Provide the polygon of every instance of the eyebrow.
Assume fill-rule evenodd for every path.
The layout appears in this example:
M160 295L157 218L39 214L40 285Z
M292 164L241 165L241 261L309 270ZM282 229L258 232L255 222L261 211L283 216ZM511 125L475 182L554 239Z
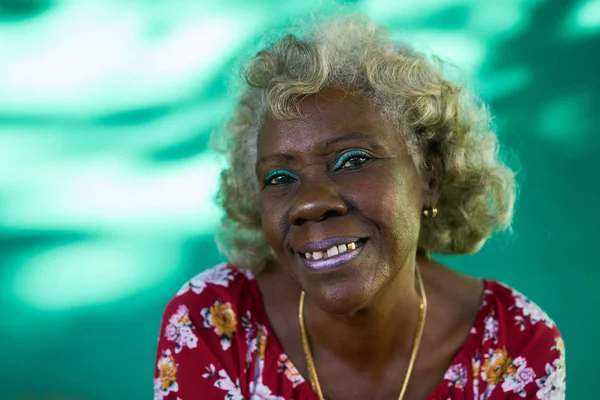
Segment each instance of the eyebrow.
M329 148L335 144L348 141L363 140L368 142L376 147L380 148L381 146L374 137L358 132L354 132L345 135L331 138L318 145L325 148ZM295 158L287 153L277 152L262 157L257 161L257 165L268 161L283 160L291 161Z
M262 157L258 160L257 165L272 160L281 160L281 159L290 161L294 159L294 157L286 153L276 152L278 153L273 153Z
M364 140L372 144L377 144L375 137L358 132L354 132L342 136L336 137L329 139L323 143L324 147L327 148L331 147L334 144L347 141L351 141L359 139L360 140Z

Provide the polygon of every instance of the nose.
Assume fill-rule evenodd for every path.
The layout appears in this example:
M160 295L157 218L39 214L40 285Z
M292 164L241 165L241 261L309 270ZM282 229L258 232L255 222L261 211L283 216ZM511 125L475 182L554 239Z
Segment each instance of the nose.
M290 213L290 222L295 225L301 225L306 222L310 221L315 222L321 221L329 217L345 215L348 211L348 207L345 201L339 194L338 190L332 182L326 179L314 180L302 182L297 189L298 191L293 201Z

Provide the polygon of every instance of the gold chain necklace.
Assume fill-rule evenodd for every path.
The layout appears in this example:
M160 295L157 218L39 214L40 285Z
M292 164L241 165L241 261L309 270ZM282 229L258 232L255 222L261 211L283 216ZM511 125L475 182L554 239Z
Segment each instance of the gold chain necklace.
M398 400L402 400L407 389L410 378L417 356L419 350L424 329L424 325L427 308L427 299L421 275L417 265L416 272L419 285L420 295L420 307L417 327L414 335L410 358L406 374ZM298 315L302 337L303 346L307 364L307 367L312 388L317 394L320 400L325 400L322 392L313 359L304 322L304 304L305 292L302 290L299 305L299 315Z

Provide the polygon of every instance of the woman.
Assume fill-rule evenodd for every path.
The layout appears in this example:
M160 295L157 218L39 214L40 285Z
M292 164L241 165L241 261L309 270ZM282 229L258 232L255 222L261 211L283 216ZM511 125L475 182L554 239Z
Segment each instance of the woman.
M461 87L444 79L434 67L410 48L392 43L386 32L363 17L345 17L328 23L299 38L289 35L259 53L246 68L247 86L231 121L220 140L220 148L229 158L228 168L222 173L221 200L226 213L218 241L230 262L207 270L184 285L166 308L159 340L155 381L155 399L496 399L512 398L555 399L564 398L565 372L563 343L557 328L544 312L518 292L501 284L458 274L429 257L431 253L462 254L477 252L491 233L509 227L516 193L513 173L498 158L497 136L488 128L489 116Z

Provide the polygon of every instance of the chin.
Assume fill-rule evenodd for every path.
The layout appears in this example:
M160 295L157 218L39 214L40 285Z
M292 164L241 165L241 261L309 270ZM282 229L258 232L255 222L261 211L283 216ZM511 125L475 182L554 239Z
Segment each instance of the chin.
M293 266L293 274L310 299L324 311L335 314L351 315L369 306L379 292L391 278L393 272L389 269L381 266L387 264L374 254L373 255L371 245L359 246L360 254L350 261L337 267L317 270L308 268L305 261L300 258L296 258L288 261L287 265Z
M375 285L371 285L366 280L362 279L358 282L356 279L352 282L348 282L343 280L336 282L331 282L321 285L312 285L307 291L307 295L324 311L335 314L346 315L352 315L367 307L376 294Z

